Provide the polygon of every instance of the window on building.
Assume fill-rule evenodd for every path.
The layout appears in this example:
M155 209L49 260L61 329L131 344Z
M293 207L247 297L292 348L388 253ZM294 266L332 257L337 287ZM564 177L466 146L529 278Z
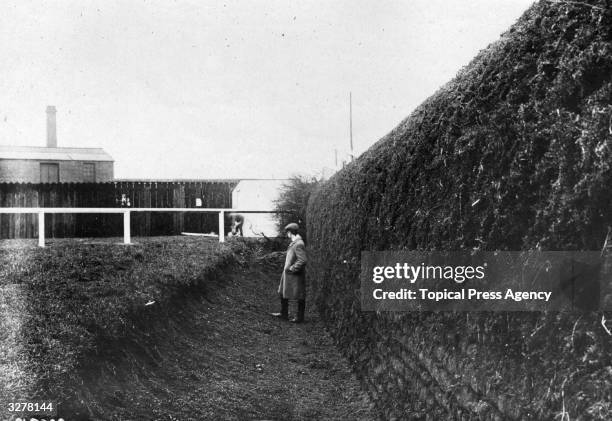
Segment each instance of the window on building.
M40 163L40 179L41 183L59 183L59 164L55 163Z
M95 164L93 163L84 163L83 166L83 181L86 182L95 182Z

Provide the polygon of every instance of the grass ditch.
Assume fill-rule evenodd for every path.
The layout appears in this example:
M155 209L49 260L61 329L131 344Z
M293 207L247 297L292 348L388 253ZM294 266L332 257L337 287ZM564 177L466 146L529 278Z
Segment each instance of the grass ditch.
M1 399L52 399L60 402L61 410L68 409L72 413L82 413L86 402L81 397L80 388L89 363L98 355L126 341L127 348L135 346L133 340L145 334L148 325L168 318L186 294L202 294L218 285L220 270L230 265L239 264L248 252L244 243L230 242L222 245L211 239L172 237L138 239L138 243L131 246L124 246L111 241L73 240L58 240L51 242L47 248L38 249L32 241L8 240L0 245L0 286L5 291L19 291L20 301L15 301L5 294L0 330L6 338L12 335L15 342L11 348L20 350L11 354L4 348L5 367L22 367L20 373L4 373L3 376L22 378L20 383L2 391ZM14 361L5 361L9 357Z
M230 241L224 245L190 239L164 238L143 240L139 246L127 247L111 244L77 244L58 241L47 250L36 249L34 244L0 243L0 254L7 264L3 279L9 290L25 292L27 307L18 332L13 331L12 336L31 345L28 351L11 354L11 359L26 355L25 365L34 384L23 384L23 397L32 398L35 390L43 398L60 400L60 415L72 421L99 420L224 420L267 419L301 421L314 419L367 421L374 418L370 404L345 360L337 351L311 305L307 308L306 323L297 326L268 315L278 307L276 288L284 260L285 241ZM58 284L60 273L67 279L75 265L82 275ZM57 311L31 311L43 302ZM53 339L53 345L62 347L52 353L43 347ZM35 335L45 335L35 347L31 346ZM0 310L7 312L4 306L6 300L0 301Z

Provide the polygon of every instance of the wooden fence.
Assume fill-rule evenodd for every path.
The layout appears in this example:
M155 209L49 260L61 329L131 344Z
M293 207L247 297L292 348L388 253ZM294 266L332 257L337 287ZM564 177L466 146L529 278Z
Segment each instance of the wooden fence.
M25 183L0 183L0 207L30 207L105 208L109 207L142 208L232 208L231 194L238 181L224 181L147 182L65 183L33 184ZM183 231L196 232L216 232L218 225L217 215L197 212L192 213L172 212L136 212L131 219L131 230L134 236L175 235ZM45 215L45 238L118 236L123 235L123 216L119 214L67 214L51 213ZM37 214L0 214L0 238L38 238L38 225Z
M45 247L45 216L48 214L102 214L106 215L113 214L122 216L123 222L122 226L123 230L124 244L131 244L131 215L139 213L155 213L159 212L172 213L213 213L218 215L218 238L221 243L225 241L225 216L229 213L278 213L278 210L254 209L203 208L198 207L192 208L132 208L128 207L114 208L86 208L82 207L76 208L61 207L57 208L43 207L27 208L29 207L6 207L0 209L0 215L5 214L13 214L36 215L38 220L38 238L40 247Z

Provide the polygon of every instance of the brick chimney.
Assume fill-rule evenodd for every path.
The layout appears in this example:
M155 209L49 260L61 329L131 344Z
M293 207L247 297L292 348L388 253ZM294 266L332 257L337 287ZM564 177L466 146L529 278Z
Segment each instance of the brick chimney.
M47 106L46 110L47 116L47 147L52 148L57 148L56 118L56 110L55 106Z

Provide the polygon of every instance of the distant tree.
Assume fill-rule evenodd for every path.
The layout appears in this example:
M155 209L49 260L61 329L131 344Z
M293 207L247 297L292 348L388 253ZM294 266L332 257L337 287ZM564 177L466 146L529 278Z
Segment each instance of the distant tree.
M305 240L306 238L307 206L310 195L318 186L320 182L315 177L293 176L283 185L278 199L274 201L275 209L280 212L276 214L277 227L282 235L285 226L292 222L298 223L300 227L300 233Z

